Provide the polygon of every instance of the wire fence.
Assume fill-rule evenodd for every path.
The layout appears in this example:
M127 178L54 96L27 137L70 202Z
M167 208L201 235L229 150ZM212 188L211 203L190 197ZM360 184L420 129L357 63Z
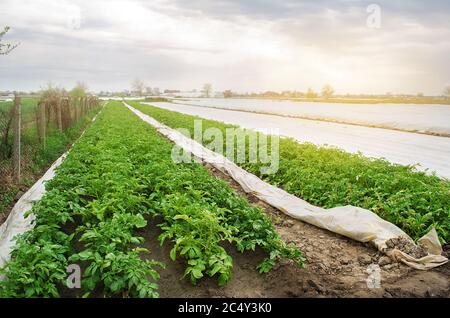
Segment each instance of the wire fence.
M71 129L91 112L100 107L100 101L95 97L91 96L75 98L61 95L41 97L39 100L22 100L20 96L15 96L13 103L0 103L0 215L8 203L12 202L20 189L25 188L41 174L42 170L48 163L46 159L51 160L51 152L58 148L62 143L71 141L69 135Z

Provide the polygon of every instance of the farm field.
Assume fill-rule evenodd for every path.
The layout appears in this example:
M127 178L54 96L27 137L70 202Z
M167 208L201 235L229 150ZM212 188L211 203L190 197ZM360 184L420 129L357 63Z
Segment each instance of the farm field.
M372 298L392 298L401 311L431 308L420 304L419 299L436 302L435 308L448 308L433 298L450 299L450 41L450 1L340 1L130 0L58 1L0 0L0 308L33 308L16 304L64 303L64 310L96 305L128 315L142 303L147 314L211 316L254 313L282 315L284 311L303 314L349 306L349 311L365 314ZM47 315L55 307L44 306ZM406 304L401 298L415 299Z
M280 238L270 220L260 208L253 206L239 196L224 182L212 176L199 164L174 164L170 156L172 145L118 102L110 102L80 140L75 144L53 179L46 184L47 193L30 211L36 216L35 228L20 236L11 255L11 260L0 273L5 279L0 282L0 297L42 297L75 296L64 287L67 265L71 262L81 262L84 267L82 290L77 296L110 296L155 297L159 296L158 279L165 266L152 258L140 258L147 251L143 248L144 238L137 234L136 230L160 231L158 239L162 246L171 245L168 255L172 261L183 261L184 271L178 279L184 278L194 284L211 276L220 287L232 280L233 259L222 245L227 243L238 253L256 251L260 260L251 270L265 274L276 267L278 262L289 260L294 267L302 268L304 260L301 251Z
M386 128L450 136L450 107L447 105L437 105L391 104L387 103L381 104L351 104L339 103L305 102L274 100L246 99L242 99L234 98L230 99L216 98L211 99L205 98L197 99L193 98L191 99L173 99L172 102L203 107L224 109L294 117L317 120Z
M440 296L448 296L448 266L424 272L414 270L398 263L390 263L382 267L383 288L370 290L366 288L367 260L380 263L384 256L373 248L293 219L247 194L231 179L210 167L194 164L175 164L171 157L172 144L123 106L121 102L109 102L73 148L57 171L57 175L46 184L47 194L33 206L32 212L36 217L36 227L18 238L10 263L0 272L6 279L0 282L0 297L269 297L389 297L424 296L431 292ZM67 264L80 263L83 269L82 290L65 288Z
M416 165L416 169L430 174L434 172L441 177L450 179L450 163L447 159L450 155L450 138L376 128L294 118L271 115L194 106L172 103L150 103L151 105L170 110L236 125L246 128L259 130L264 129L277 129L281 135L292 138L300 142L309 142L319 146L334 146L352 153L361 153L365 156L375 158L385 159L390 162L405 165Z
M31 121L34 120L35 113L37 105L38 99L36 98L29 98L25 97L27 98L22 98L22 120L26 123ZM0 102L0 112L3 112L8 111L11 109L13 102Z
M346 205L352 205L365 208L372 211L401 228L416 240L435 226L442 242L449 242L450 224L450 199L448 195L450 188L449 180L445 180L416 171L411 167L392 164L384 160L369 159L357 154L351 154L341 150L327 147L318 147L312 144L295 142L295 140L282 138L280 142L280 167L277 173L269 175L260 175L260 164L245 163L240 165L245 169L274 185L280 187L312 204L328 208ZM173 128L186 128L192 132L194 128L194 119L200 118L130 101L129 104L159 121ZM216 127L222 130L232 126L221 122L210 120L202 120L202 128Z

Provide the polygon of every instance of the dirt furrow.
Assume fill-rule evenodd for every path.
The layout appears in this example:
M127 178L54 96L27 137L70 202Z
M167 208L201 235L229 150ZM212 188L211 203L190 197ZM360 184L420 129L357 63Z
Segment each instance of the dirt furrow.
M449 297L450 269L449 263L431 271L418 271L399 263L395 263L372 247L302 222L288 216L247 193L229 176L206 164L207 169L215 176L224 180L233 187L237 194L245 197L251 202L261 207L273 221L279 234L287 241L295 244L304 252L306 259L305 268L300 269L288 261L281 262L276 268L267 274L259 274L256 269L257 264L264 258L264 253L258 250L256 254L239 253L231 246L225 247L234 260L233 279L224 287L218 287L215 279L204 279L196 286L191 285L188 280L182 278L184 269L183 259L172 262L169 257L170 245L159 246L157 240L158 232L155 228L155 221L146 229L138 233L146 238L146 246L152 250L148 257L162 261L167 264L167 268L161 271L160 289L161 297L334 297ZM374 268L379 268L380 280L378 286L376 277L367 272Z

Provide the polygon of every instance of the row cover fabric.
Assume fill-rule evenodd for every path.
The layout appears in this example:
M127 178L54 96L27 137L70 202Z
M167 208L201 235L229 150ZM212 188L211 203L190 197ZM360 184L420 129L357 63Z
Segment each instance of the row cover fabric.
M436 267L445 264L449 260L442 255L442 249L437 235L434 229L417 242L429 253L425 257L418 259L406 254L398 249L392 249L388 251L386 241L402 236L414 243L412 239L398 227L368 210L352 206L345 206L326 209L315 206L281 189L267 183L256 176L239 167L227 158L204 147L194 140L184 135L180 132L162 124L153 118L137 110L124 102L124 105L144 121L154 127L163 135L192 155L210 164L219 170L231 176L245 191L294 218L302 221L361 242L369 242L374 244L378 250L387 254L394 259L402 262L413 268L424 270Z
M56 170L62 163L70 150L59 157L39 180L24 194L19 199L14 206L5 222L0 227L0 268L2 268L10 258L10 254L15 244L15 237L28 231L34 228L34 221L35 217L31 212L27 217L26 215L31 209L34 202L39 200L45 195L45 182L50 180L55 176ZM96 121L97 115L93 117L92 122ZM85 131L84 130L79 138L83 136Z
M436 173L438 177L450 179L450 138L385 129L343 124L324 121L317 121L304 119L247 112L239 112L215 108L194 106L178 103L159 102L141 103L169 110L239 126L243 128L261 131L266 134L269 129L278 130L280 137L292 138L302 143L312 143L319 146L332 147L337 147L351 153L360 153L369 158L379 158L394 163L404 165L414 165L414 169L429 174Z
M194 99L172 99L171 101L175 103L194 105L202 107L226 109L274 115L326 121L392 129L450 136L450 107L447 105L427 104L423 105L411 104L360 104L338 103L314 102L258 99L249 98L245 99L227 98L209 98Z

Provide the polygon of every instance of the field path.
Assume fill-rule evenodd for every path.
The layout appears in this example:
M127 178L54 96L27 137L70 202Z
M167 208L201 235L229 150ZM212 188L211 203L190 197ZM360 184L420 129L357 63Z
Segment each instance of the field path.
M428 271L415 270L400 263L382 263L387 261L386 257L371 246L357 242L292 218L247 193L230 177L210 166L206 165L211 174L228 182L239 195L245 197L252 203L261 207L272 220L277 231L283 239L298 246L306 257L305 268L299 269L290 261L280 262L271 272L262 275L257 272L256 267L266 255L262 251L240 254L232 246L224 246L233 259L233 275L231 280L225 287L218 287L216 279L204 278L195 287L185 279L181 279L185 266L182 258L174 262L168 257L171 247L168 243L161 247L157 240L160 230L155 226L158 222L149 220L150 226L139 231L138 235L145 237L145 247L151 250L149 257L168 264L165 270L160 270L161 278L158 283L161 297L180 298L215 297L241 297L245 298L276 297L444 297L450 297L450 263ZM376 266L380 262L380 288L368 288L367 282L369 265Z

